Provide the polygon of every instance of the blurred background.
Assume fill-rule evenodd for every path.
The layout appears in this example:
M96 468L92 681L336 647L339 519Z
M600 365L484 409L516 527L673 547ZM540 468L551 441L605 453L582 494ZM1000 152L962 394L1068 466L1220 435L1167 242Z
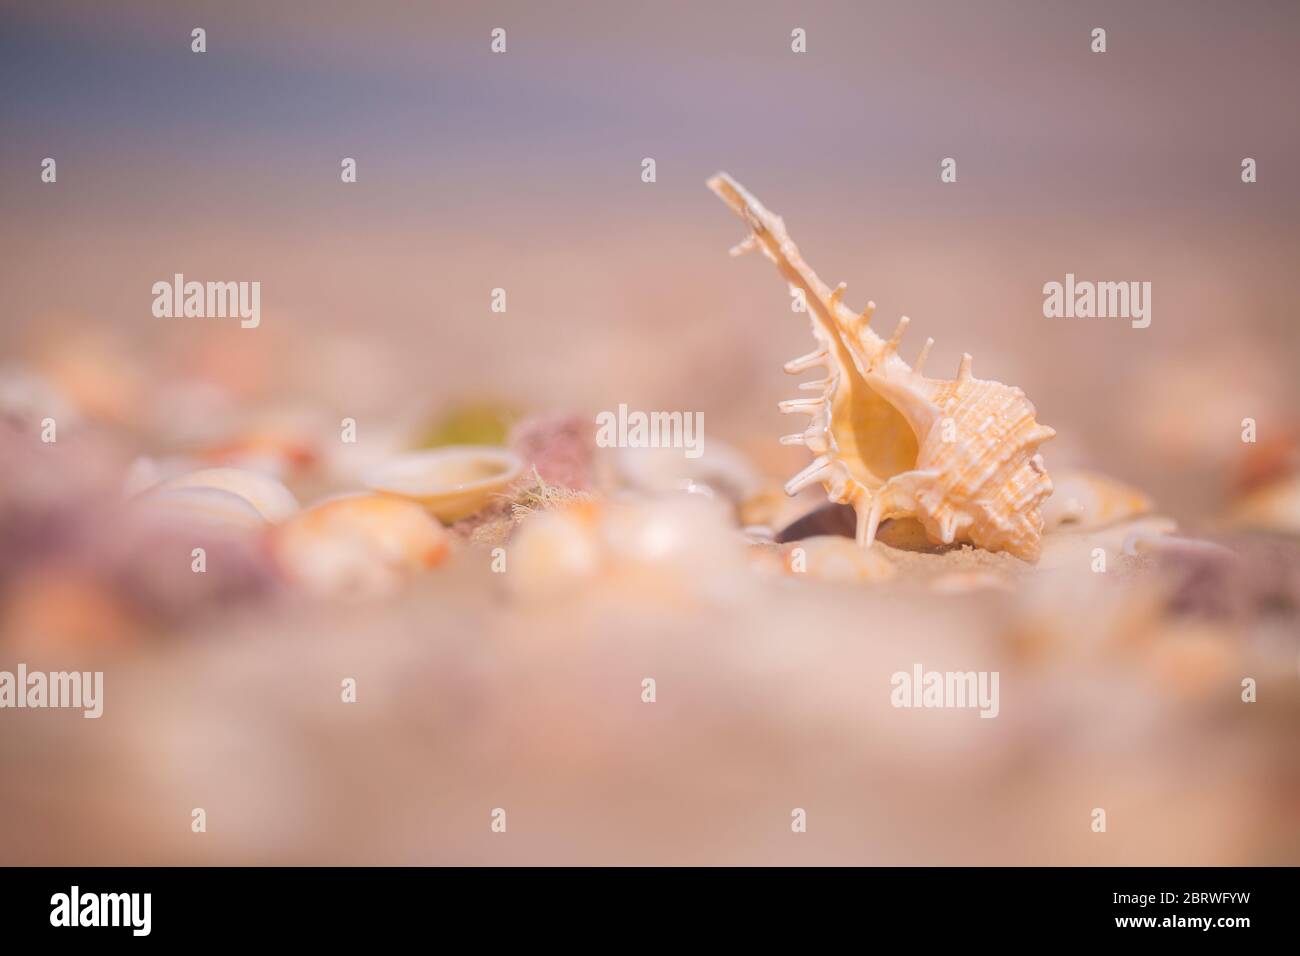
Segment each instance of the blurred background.
M544 3L138 2L86 3L0 4L0 365L51 384L84 422L90 460L64 498L107 496L134 459L228 439L248 422L356 419L367 440L467 401L581 416L618 407L703 411L708 439L733 445L773 481L798 471L807 453L779 446L778 401L795 394L780 364L810 350L807 327L768 264L726 256L744 230L703 184L724 168L783 217L808 262L856 308L874 299L880 326L911 316L906 356L934 336L927 372L944 375L971 351L977 375L1021 386L1059 436L1043 450L1049 468L1088 467L1135 485L1186 530L1214 529L1252 468L1240 437L1244 417L1272 442L1296 430L1300 328L1292 317L1300 249L1300 130L1295 121L1300 11L1293 2ZM494 596L489 571L462 564L380 608L238 607L150 619L161 644L88 640L109 676L106 715L0 714L0 860L11 862L1295 862L1300 843L1293 636L1269 634L1266 657L1289 689L1265 726L1239 726L1238 656L1255 654L1241 621L1204 636L1190 671L1231 676L1211 705L1151 697L1124 657L1077 667L1078 646L1016 682L1039 610L983 593L955 605L819 589L717 606L587 594L560 608L522 608ZM957 667L1006 666L1004 719L892 711L876 688L879 674L911 666L921 649ZM262 323L153 317L151 285L180 271L187 279L261 281ZM1043 283L1078 279L1152 283L1152 321L1043 318ZM40 657L30 551L10 535L6 666ZM11 510L59 482L16 451L3 461ZM1151 631L1122 606L1106 624L1073 636L1089 647ZM636 687L647 672L678 682L647 724ZM1085 827L1092 806L1121 807L1117 838L1101 844ZM360 677L365 718L335 704L339 672ZM486 830L487 807L520 810L508 848ZM819 801L805 843L790 844L789 808ZM316 479L291 486L305 500L342 486ZM211 832L190 834L193 806L209 806ZM116 612L99 609L68 626L93 631ZM489 52L491 28L506 28L507 54ZM40 182L42 158L57 159L58 184ZM340 183L342 158L357 159L358 182ZM1258 183L1241 183L1242 158L1258 161ZM1107 53L1090 52L1092 28L1106 28ZM939 182L943 158L957 160L957 183ZM807 54L790 52L793 28L807 30ZM207 53L190 52L192 28L206 29ZM495 287L507 289L508 312L489 310ZM1042 598L1063 614L1067 587ZM657 182L640 180L645 157L656 161Z
M371 381L387 384L387 403L423 402L467 390L546 397L558 406L702 409L713 435L780 434L775 404L789 388L777 364L804 351L808 333L774 276L724 257L741 230L702 183L725 168L786 219L809 261L828 282L846 281L851 305L874 299L882 326L908 313L917 343L934 335L933 369L947 369L969 350L980 374L1021 385L1062 436L1047 456L1078 456L1145 486L1184 518L1218 502L1220 476L1203 465L1239 450L1240 418L1271 422L1296 405L1300 328L1292 320L1300 188L1291 172L1300 142L1287 97L1297 79L1293 48L1300 13L1289 3L597 4L120 3L110 6L5 4L0 56L6 92L0 150L6 353L67 328L115 336L133 353L193 347L197 324L152 319L150 285L173 274L262 281L264 323L251 335L223 322L205 331L259 386L378 402ZM1153 325L1139 331L1118 320L1045 320L1042 285L1065 276L1153 283ZM298 366L304 342L340 337L328 377ZM60 163L56 189L38 180L44 156ZM508 29L508 54L489 53L492 27ZM356 157L359 182L344 189L339 162ZM190 53L190 29L207 29L209 53ZM493 287L508 290L508 314L488 311ZM957 159L957 183L939 183L939 160ZM808 30L808 54L789 52L793 27ZM1090 53L1090 29L1107 28L1108 52ZM1241 183L1240 161L1257 159L1259 182ZM657 183L640 182L642 158L657 160Z

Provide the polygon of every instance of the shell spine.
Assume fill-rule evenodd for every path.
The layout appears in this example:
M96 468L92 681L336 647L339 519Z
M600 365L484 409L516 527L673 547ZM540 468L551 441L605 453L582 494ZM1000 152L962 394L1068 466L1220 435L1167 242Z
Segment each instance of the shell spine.
M858 314L843 303L845 283L830 289L802 259L783 222L727 174L720 173L707 184L751 228L751 235L731 250L734 256L757 248L775 264L793 292L803 293L818 348L784 366L791 375L822 367L825 377L799 386L817 395L781 403L782 412L810 416L806 429L781 438L783 444L803 444L814 455L813 461L785 485L791 496L816 481L823 484L830 499L855 508L858 544L870 547L882 520L909 516L919 521L932 542L968 542L991 551L1005 551L1030 562L1038 559L1043 523L1040 507L1053 487L1037 448L1056 433L1036 421L1034 407L1020 389L973 377L971 355L964 354L954 380L928 378L920 373L934 340L928 338L913 367L897 353L909 320L903 316L888 340L870 329L874 302Z

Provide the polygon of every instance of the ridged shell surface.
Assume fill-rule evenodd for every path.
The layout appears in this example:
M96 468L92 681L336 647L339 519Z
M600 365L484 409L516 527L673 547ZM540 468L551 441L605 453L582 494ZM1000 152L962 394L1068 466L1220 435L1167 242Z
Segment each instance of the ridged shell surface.
M802 260L782 221L723 172L707 184L753 231L732 253L760 249L807 305L817 349L785 365L791 375L820 367L825 377L799 386L814 395L781 403L783 412L810 416L808 428L783 438L782 443L805 445L814 456L812 463L787 483L786 492L793 495L813 482L822 482L831 500L853 506L857 515L857 540L870 547L881 520L914 517L932 541L947 544L965 542L1034 562L1038 558L1043 527L1041 505L1053 490L1038 447L1056 433L1036 420L1035 408L1020 389L972 376L970 354L964 355L954 379L928 378L921 371L933 341L928 339L915 364L910 366L897 352L909 319L903 317L887 341L870 329L874 303L858 314L842 303L844 284L832 290Z

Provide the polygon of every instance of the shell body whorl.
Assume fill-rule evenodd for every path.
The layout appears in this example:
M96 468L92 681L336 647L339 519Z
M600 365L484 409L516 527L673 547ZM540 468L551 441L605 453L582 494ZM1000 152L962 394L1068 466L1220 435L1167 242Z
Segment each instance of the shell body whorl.
M857 314L842 303L844 284L832 290L803 262L782 221L726 174L718 174L708 184L753 230L732 254L759 248L806 303L818 349L785 365L791 375L821 367L825 377L799 387L816 395L781 403L782 412L807 415L812 419L803 431L783 437L783 444L804 444L814 456L812 463L787 483L786 492L793 495L814 482L822 482L831 500L855 507L858 543L869 547L882 520L901 517L917 519L932 542L968 542L991 551L1004 551L1028 561L1037 561L1043 527L1041 506L1053 487L1037 448L1056 433L1036 420L1035 408L1020 389L971 375L971 357L964 354L955 379L929 378L920 373L933 341L928 339L915 364L910 366L897 352L909 319L903 317L887 341L869 327L874 304Z

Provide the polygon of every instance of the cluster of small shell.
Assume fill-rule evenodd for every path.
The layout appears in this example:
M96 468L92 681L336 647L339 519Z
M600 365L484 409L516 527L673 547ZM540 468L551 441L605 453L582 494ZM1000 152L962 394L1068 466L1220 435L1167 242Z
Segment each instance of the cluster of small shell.
M724 172L709 181L709 186L753 231L732 253L760 249L807 305L818 349L785 365L791 375L822 367L827 375L800 387L818 394L782 403L783 412L811 416L809 427L782 439L783 443L805 445L815 458L785 486L788 495L821 481L832 501L851 505L857 514L857 542L869 547L883 519L915 517L933 542L967 542L1034 562L1038 558L1043 527L1041 507L1053 488L1037 448L1056 433L1035 420L1035 409L1020 389L973 377L970 354L963 355L955 380L928 378L920 373L933 341L928 339L913 367L897 354L908 320L903 317L887 341L869 327L874 305L857 314L842 303L844 284L832 290L803 262L782 221Z
M585 585L608 599L674 601L702 599L728 600L744 595L747 569L745 546L724 503L704 495L687 493L629 500L589 500L529 516L511 541L505 585L515 598L532 602L554 599Z
M522 462L507 449L482 446L455 446L395 456L378 465L364 480L369 490L329 497L303 510L291 490L275 475L249 468L223 467L198 469L160 480L148 460L137 464L128 480L128 491L136 506L222 527L262 531L276 565L287 580L314 595L364 599L393 593L413 575L443 563L451 549L451 537L442 526L481 509L521 474Z

